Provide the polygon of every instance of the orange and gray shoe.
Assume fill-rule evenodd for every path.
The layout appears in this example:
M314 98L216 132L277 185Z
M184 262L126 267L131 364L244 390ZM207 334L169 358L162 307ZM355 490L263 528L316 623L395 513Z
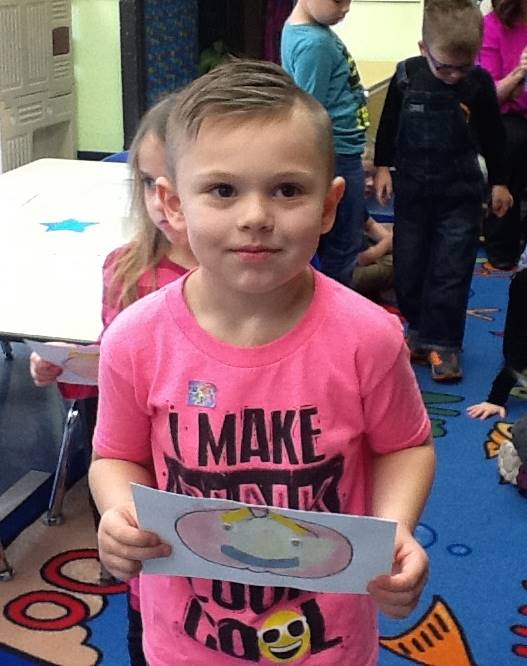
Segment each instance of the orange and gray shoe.
M449 352L434 350L429 352L428 359L431 369L431 375L433 380L440 382L445 382L458 381L463 377L463 373L459 363L458 354L454 352Z
M405 341L407 345L410 352L410 360L420 365L428 365L428 360L429 350L421 348L417 341L416 336L411 334L406 335Z

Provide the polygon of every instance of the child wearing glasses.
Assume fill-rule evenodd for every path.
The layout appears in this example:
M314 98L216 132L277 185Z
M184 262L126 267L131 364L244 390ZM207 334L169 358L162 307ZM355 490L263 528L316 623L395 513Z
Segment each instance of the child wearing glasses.
M482 153L487 166L492 210L498 217L504 215L513 202L505 183L504 162L504 134L494 84L488 73L473 64L482 40L482 15L471 0L429 0L425 7L420 48L421 55L399 63L390 84L377 135L375 155L376 174L375 187L378 200L384 204L392 193L392 167L395 193L395 224L394 241L395 287L399 306L408 324L407 340L413 360L429 363L434 381L457 381L463 376L459 358L464 332L466 309L474 262L476 257L483 202L486 195L484 180L478 161L478 153Z

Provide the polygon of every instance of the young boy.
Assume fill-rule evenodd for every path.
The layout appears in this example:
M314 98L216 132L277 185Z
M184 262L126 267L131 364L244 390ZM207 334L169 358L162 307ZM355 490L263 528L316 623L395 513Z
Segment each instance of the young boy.
M434 463L429 421L415 381L398 321L393 316L308 266L321 233L330 229L344 182L334 176L330 120L321 106L274 64L239 61L217 67L179 92L179 106L169 120L167 142L168 178L157 179L169 224L186 231L200 266L186 277L128 307L112 324L101 343L100 398L90 484L102 514L99 536L100 557L113 574L124 579L137 574L144 559L167 555L167 547L154 535L138 528L130 490L131 480L177 493L310 510L375 515L398 520L393 574L369 582L369 595L324 594L181 577L140 576L145 655L150 666L178 664L228 666L252 662L372 666L377 662L378 642L374 601L391 616L404 617L416 604L426 578L428 558L411 534L430 488Z
M390 84L377 135L375 156L377 197L382 204L392 193L391 167L395 166L395 228L394 245L395 285L399 307L408 323L408 343L414 360L427 360L431 366L432 378L437 381L460 380L462 373L458 356L462 345L467 303L473 267L476 255L485 189L476 154L480 151L485 158L491 190L492 208L497 215L503 215L511 204L511 196L505 185L503 157L504 133L493 82L485 71L473 65L482 37L482 15L471 0L429 0L425 5L422 39L419 46L422 55L400 63Z
M349 10L351 0L298 0L282 31L281 50L282 65L300 87L315 97L327 110L331 119L336 156L336 173L346 180L346 189L337 210L335 223L331 231L321 238L318 253L321 263L321 270L327 275L349 286L356 261L362 245L362 231L364 220L365 205L363 196L364 178L361 161L361 155L365 142L365 130L368 123L365 96L355 63L342 42L329 27L341 21Z

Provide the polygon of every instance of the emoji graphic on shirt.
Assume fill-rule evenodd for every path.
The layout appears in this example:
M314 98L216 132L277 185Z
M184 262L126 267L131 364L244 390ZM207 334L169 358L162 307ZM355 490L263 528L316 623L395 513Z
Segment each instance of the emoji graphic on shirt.
M309 651L311 643L311 635L309 626L305 617L293 611L283 610L274 614L265 621L258 633L258 644L262 656L274 663L288 664L300 659Z
M268 572L288 576L307 578L320 578L333 575L345 569L352 561L353 549L350 543L341 533L322 525L292 519L266 508L250 507L227 511L199 511L186 514L176 521L175 528L183 543L197 555L216 564L259 572Z

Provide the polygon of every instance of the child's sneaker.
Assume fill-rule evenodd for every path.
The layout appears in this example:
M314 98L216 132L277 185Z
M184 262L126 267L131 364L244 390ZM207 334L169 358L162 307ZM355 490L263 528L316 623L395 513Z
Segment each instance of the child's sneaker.
M428 362L430 362L432 379L439 382L453 381L457 381L461 379L463 375L462 371L460 367L457 353L453 352L448 352L433 350L428 355Z
M428 350L421 348L417 340L417 336L412 333L408 333L405 339L407 345L410 352L410 358L412 362L419 364L426 365L428 362Z

